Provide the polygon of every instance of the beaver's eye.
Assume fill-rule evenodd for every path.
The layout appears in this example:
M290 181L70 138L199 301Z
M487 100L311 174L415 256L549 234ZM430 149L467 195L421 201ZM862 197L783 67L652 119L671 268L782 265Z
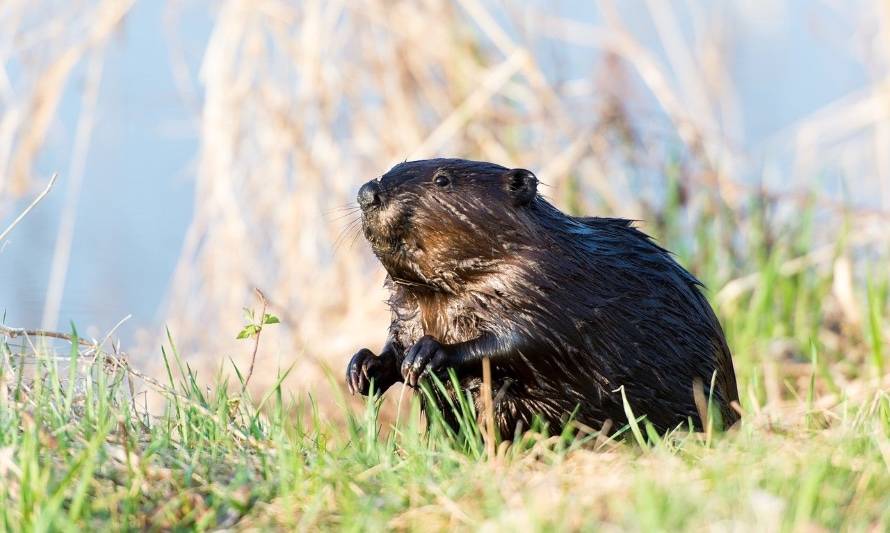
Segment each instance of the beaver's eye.
M441 187L445 187L450 184L450 180L447 176L443 174L439 174L434 178L434 182L436 186Z

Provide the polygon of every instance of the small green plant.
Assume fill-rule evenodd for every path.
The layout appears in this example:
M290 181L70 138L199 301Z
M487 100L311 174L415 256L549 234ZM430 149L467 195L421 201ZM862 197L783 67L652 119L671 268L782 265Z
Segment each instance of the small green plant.
M266 299L262 292L257 289L255 289L262 302L262 309L259 314L253 309L247 307L243 308L246 324L237 335L236 339L246 339L258 337L265 325L279 324L280 320L277 316L266 312Z
M243 308L247 323L237 335L236 339L245 339L254 338L254 344L247 375L243 378L242 385L242 395L246 390L249 382L253 374L261 333L266 325L276 324L281 323L277 316L267 313L267 299L261 290L256 287L255 291L261 303L261 309L258 315L254 310L247 308ZM239 378L242 376L236 367Z

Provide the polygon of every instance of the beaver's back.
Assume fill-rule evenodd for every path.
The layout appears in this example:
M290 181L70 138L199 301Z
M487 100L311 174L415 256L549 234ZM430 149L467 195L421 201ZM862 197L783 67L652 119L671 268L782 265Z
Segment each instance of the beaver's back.
M480 328L501 332L519 331L536 341L532 349L510 359L493 362L493 374L496 417L503 436L510 436L518 423L526 428L535 414L558 428L572 411L579 422L598 428L607 418L622 426L627 420L619 390L622 386L635 415L644 415L661 432L691 420L696 427L701 427L693 393L693 382L701 381L705 398L711 398L727 426L739 419L730 403L739 400L730 353L718 320L700 291L701 284L668 254L625 219L571 218L555 210L543 212L545 232L539 234L540 243L517 250L521 257L483 283L468 284L466 293L437 298L435 305L421 303L421 314L436 317L434 335L456 343L476 336ZM475 375L462 377L461 387L478 397L480 379ZM404 339L409 345L418 339Z

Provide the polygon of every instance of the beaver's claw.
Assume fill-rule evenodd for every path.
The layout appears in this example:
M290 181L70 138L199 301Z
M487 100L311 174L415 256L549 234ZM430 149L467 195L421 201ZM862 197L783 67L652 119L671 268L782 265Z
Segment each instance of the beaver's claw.
M402 349L389 342L383 349L380 354L376 355L368 349L362 349L354 355L347 367L346 376L347 386L352 394L359 393L363 395L370 395L372 379L374 383L374 391L379 394L385 391L395 383L401 380L398 367L399 355Z
M446 347L430 335L426 335L417 341L407 352L401 366L401 374L406 384L416 388L421 378L430 373L439 375L448 365L448 355Z
M380 358L368 349L362 349L354 355L347 367L346 376L347 385L352 394L359 393L367 396L370 392L372 378L376 385L375 389L379 391L381 378L384 365Z

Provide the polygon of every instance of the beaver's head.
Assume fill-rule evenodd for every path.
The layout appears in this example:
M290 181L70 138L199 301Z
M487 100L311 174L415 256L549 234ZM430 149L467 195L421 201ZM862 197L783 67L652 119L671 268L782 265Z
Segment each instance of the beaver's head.
M444 289L495 269L516 244L521 241L517 236L528 231L527 218L522 213L531 208L536 199L537 178L525 169L508 169L496 164L455 159L435 159L401 163L377 180L369 181L360 188L357 199L361 208L364 234L376 254L395 281L438 289Z

